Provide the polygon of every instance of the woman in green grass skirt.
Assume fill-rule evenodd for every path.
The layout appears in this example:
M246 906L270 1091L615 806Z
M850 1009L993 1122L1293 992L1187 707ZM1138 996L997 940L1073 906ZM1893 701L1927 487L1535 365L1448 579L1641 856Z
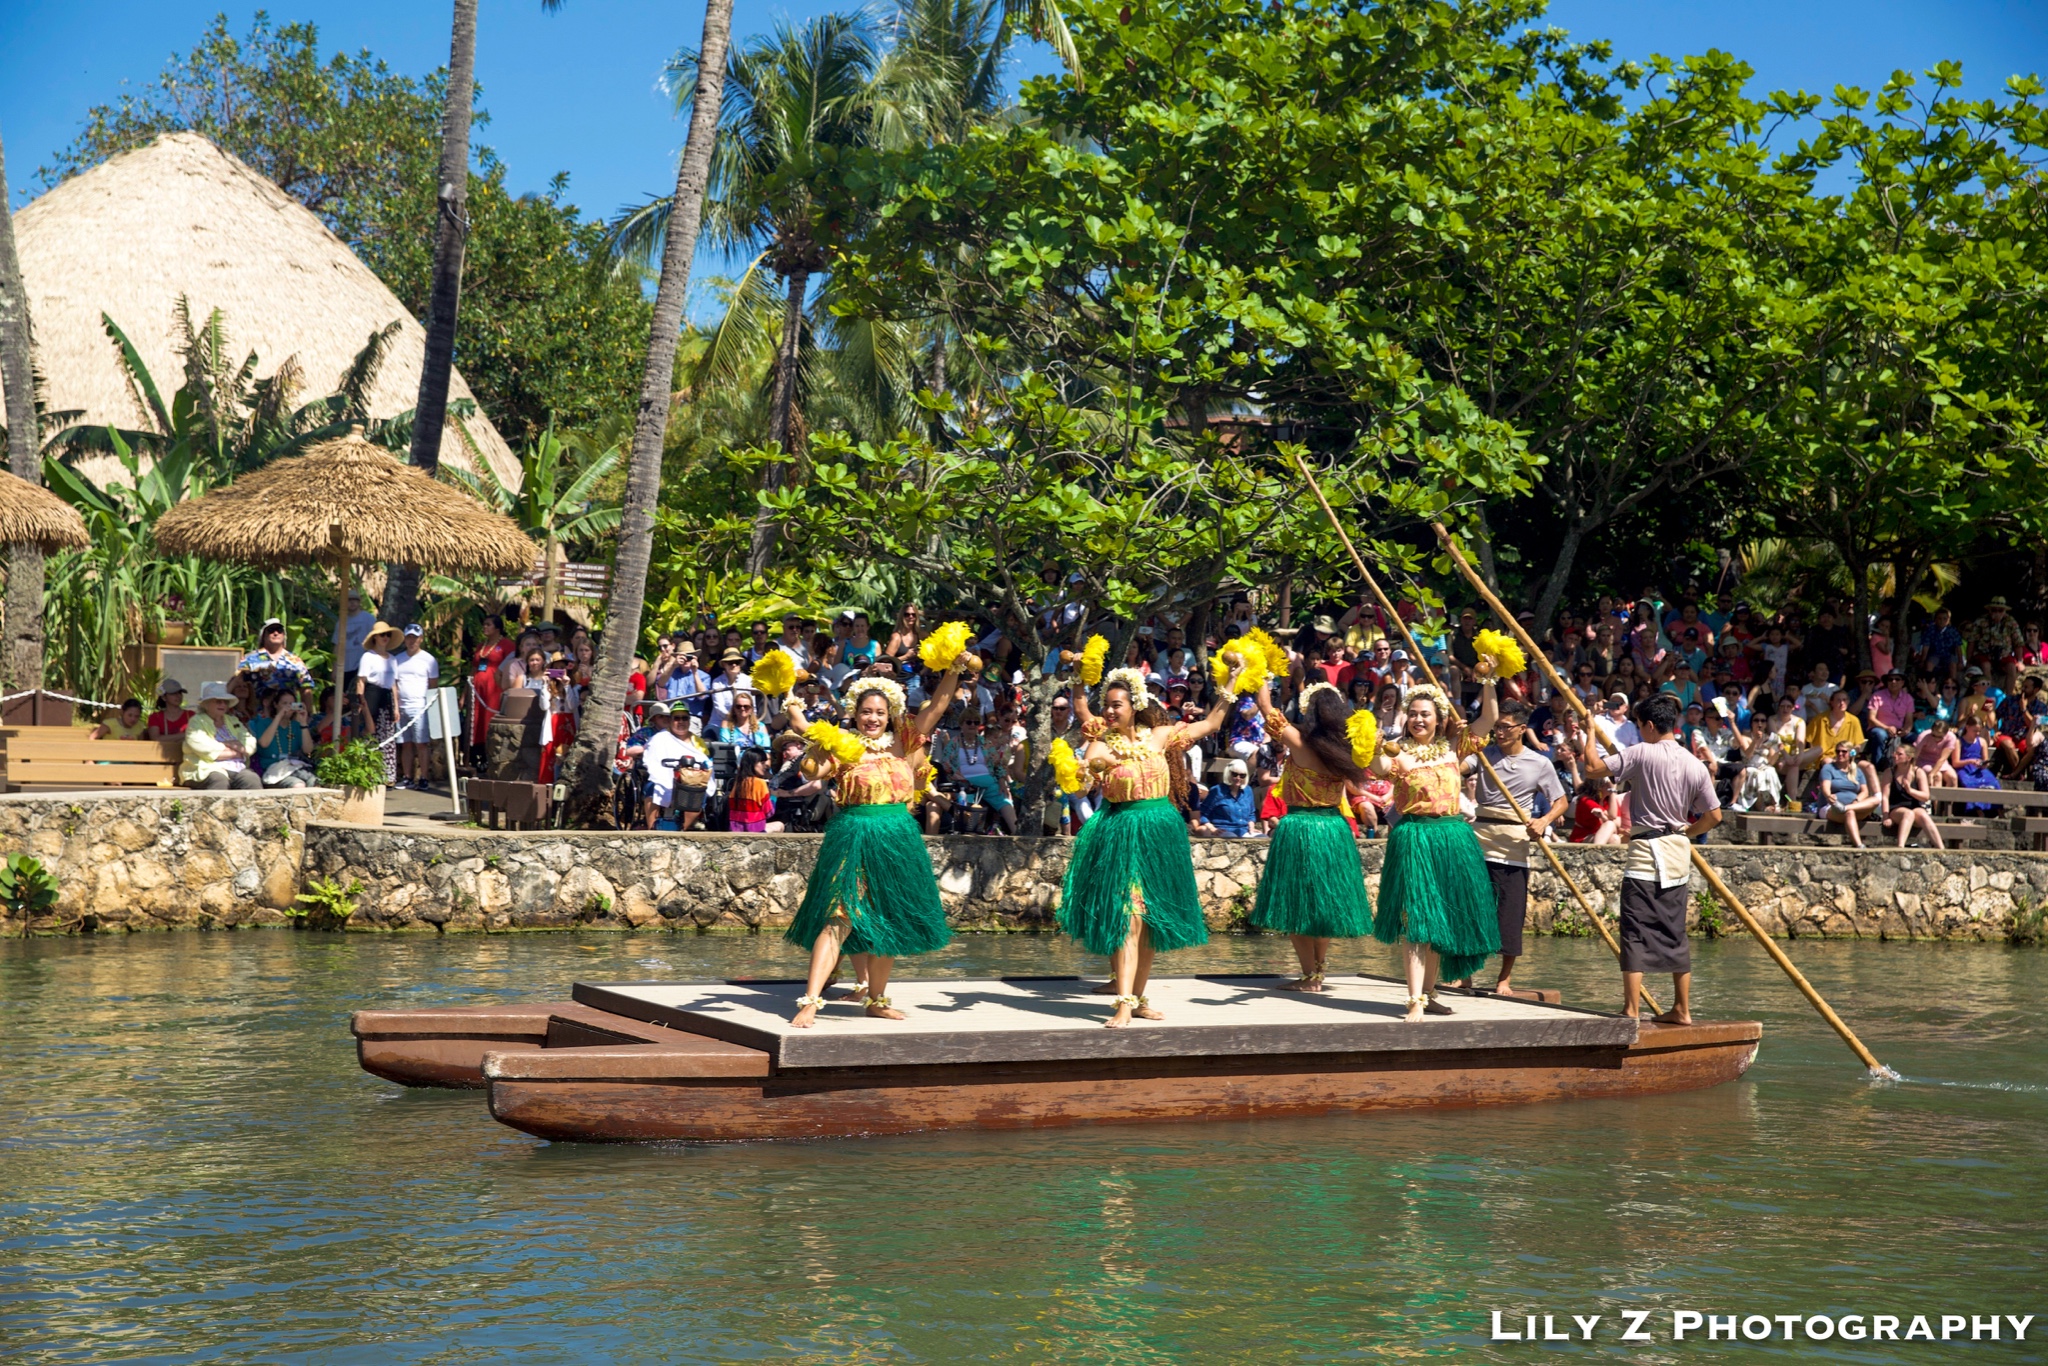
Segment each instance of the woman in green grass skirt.
M1250 920L1260 928L1291 936L1302 974L1289 989L1323 992L1327 957L1332 940L1372 934L1374 911L1365 883L1355 833L1343 810L1347 787L1362 786L1375 751L1376 725L1366 711L1362 725L1340 693L1325 681L1307 687L1298 701L1299 725L1271 705L1269 689L1261 687L1258 700L1270 735L1285 744L1288 755L1279 786L1287 811L1273 831Z
M805 993L791 1022L798 1029L812 1026L841 953L868 955L865 1013L873 1018L904 1019L885 994L894 958L942 948L951 939L922 833L907 807L916 796L930 736L953 699L962 664L977 665L972 655L950 662L926 704L914 718L906 718L902 687L886 678L862 678L846 689L855 730L807 721L794 698L784 705L793 730L812 741L804 763L813 776L836 779L837 810L828 823L803 902L784 937L812 951Z
M1382 745L1372 764L1373 773L1393 779L1395 816L1384 861L1374 935L1385 944L1402 944L1408 995L1406 1018L1411 1023L1425 1015L1453 1013L1436 997L1439 978L1457 981L1474 973L1499 947L1497 906L1477 838L1459 810L1463 760L1482 746L1497 718L1497 696L1488 658L1478 663L1483 702L1477 726L1469 731L1441 688L1433 684L1413 689L1407 695L1400 738Z
M1153 1021L1164 1017L1144 996L1154 954L1207 943L1186 822L1173 796L1186 747L1218 729L1229 703L1223 696L1201 722L1169 724L1137 669L1118 669L1109 674L1103 686L1103 715L1091 715L1084 690L1076 689L1075 706L1089 742L1082 759L1101 787L1105 805L1075 836L1058 915L1058 925L1092 952L1110 957L1116 1009L1106 1027L1125 1028L1134 1016Z

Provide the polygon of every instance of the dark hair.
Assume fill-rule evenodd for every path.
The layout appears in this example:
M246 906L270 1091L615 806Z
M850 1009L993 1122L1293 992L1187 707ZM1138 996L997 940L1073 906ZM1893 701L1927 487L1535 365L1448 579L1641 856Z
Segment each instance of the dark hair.
M1682 715L1682 708L1676 697L1668 693L1657 693L1635 705L1632 715L1639 726L1649 725L1661 733L1670 733L1676 730Z
M1352 756L1347 724L1354 711L1353 707L1333 690L1317 689L1300 707L1301 716L1298 729L1305 743L1325 770L1339 777L1361 780L1366 776Z
M501 635L504 634L504 622L502 616L497 613L486 613L481 620L484 625L496 624Z
M1498 703L1498 712L1499 719L1517 723L1526 724L1533 710L1527 703L1519 699L1511 698Z
M141 709L144 703L138 698L130 697L123 700L120 704L119 710L124 710L130 707Z

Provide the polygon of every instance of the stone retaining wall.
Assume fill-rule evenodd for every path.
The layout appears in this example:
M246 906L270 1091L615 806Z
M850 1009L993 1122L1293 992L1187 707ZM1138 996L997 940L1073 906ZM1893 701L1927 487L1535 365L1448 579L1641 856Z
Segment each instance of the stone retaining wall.
M773 929L787 923L799 904L820 836L490 831L462 828L369 828L335 823L341 794L323 791L251 794L152 791L0 795L0 853L25 851L41 859L61 882L57 915L36 921L35 930L209 928L280 924L309 877L361 884L351 929L483 931L559 928ZM1703 848L1726 881L1773 934L1795 936L2003 940L2017 923L2038 928L2048 897L2048 855L2008 851L1907 852L1713 843ZM964 929L1030 930L1050 928L1070 845L1067 841L953 837L928 841L949 917ZM1240 926L1251 904L1267 843L1216 839L1195 841L1197 877L1212 928ZM1601 910L1611 916L1620 874L1620 850L1563 845L1559 854ZM1540 861L1531 888L1531 928L1540 933L1587 932L1565 889ZM1694 911L1712 929L1740 932L1731 914L1713 904L1696 877ZM1376 891L1384 844L1372 841L1362 848L1366 875ZM21 923L0 917L0 933L21 933Z
M340 808L342 793L318 789L273 793L212 793L152 790L0 795L0 854L22 852L35 856L59 880L60 892L55 916L37 918L33 929L130 930L282 924L299 891L307 821L334 817ZM21 934L24 926L0 909L0 933Z
M399 830L315 824L307 837L307 875L362 883L353 929L518 930L590 925L620 928L771 929L786 924L799 904L820 836L799 835L688 835ZM2048 855L2008 852L1912 852L1713 844L1704 847L1719 873L1765 926L1777 935L1888 938L2001 939L2048 900ZM1050 927L1069 846L1066 841L953 837L928 841L950 919L960 928L1024 930ZM1264 841L1195 840L1197 875L1211 927L1239 925L1252 902ZM1611 916L1621 868L1619 850L1567 845L1560 856L1600 909ZM1536 932L1587 933L1567 891L1540 862L1531 890L1531 923ZM1714 906L1696 874L1694 914L1731 933L1742 932L1731 914ZM1364 869L1376 891L1383 843L1364 846Z

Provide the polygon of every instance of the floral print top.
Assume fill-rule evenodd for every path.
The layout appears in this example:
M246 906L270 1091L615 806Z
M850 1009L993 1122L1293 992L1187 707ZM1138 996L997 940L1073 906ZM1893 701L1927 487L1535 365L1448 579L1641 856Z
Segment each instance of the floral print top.
M1394 808L1402 815L1429 816L1458 815L1462 778L1461 762L1482 747L1468 730L1461 734L1455 747L1442 759L1426 765L1414 766L1407 755L1400 755L1393 765Z
M1088 740L1102 740L1109 745L1118 763L1100 779L1104 801L1114 804L1170 797L1174 791L1169 756L1186 747L1186 742L1180 738L1185 726L1181 723L1147 730L1142 738L1125 739L1098 716L1082 727Z
M1338 807L1343 801L1345 785L1342 779L1317 772L1302 765L1290 763L1283 770L1280 783L1281 797L1289 810Z

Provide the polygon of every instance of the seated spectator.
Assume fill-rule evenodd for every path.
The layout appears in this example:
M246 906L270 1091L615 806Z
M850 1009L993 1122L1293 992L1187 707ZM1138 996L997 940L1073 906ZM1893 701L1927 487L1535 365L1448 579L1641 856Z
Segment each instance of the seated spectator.
M1937 608L1931 621L1923 628L1914 656L1921 675L1939 680L1955 678L1963 660L1964 645L1962 632L1951 624L1951 613L1947 607Z
M1593 723L1612 748L1624 748L1641 743L1640 732L1630 717L1631 697L1624 692L1616 691L1609 696L1604 710L1594 712L1592 718Z
M778 740L770 785L773 791L777 820L770 824L771 831L813 832L822 830L831 815L832 797L829 786L803 771L802 760L808 746L801 735L786 734Z
M1903 738L1911 734L1917 709L1913 695L1906 689L1904 673L1896 668L1886 671L1879 686L1869 697L1867 708L1868 730L1873 746L1872 762L1881 768L1889 765L1890 752Z
M1256 795L1249 785L1249 771L1243 759L1233 758L1225 764L1222 782L1211 787L1202 800L1198 819L1192 827L1198 835L1241 838L1249 835L1257 812Z
M1990 751L1981 720L1975 713L1967 714L1958 731L1955 765L1958 786L1984 790L1997 790L2002 786L1990 770ZM1964 808L1967 813L1982 815L1992 814L1996 809L1985 803L1968 803Z
M1831 680L1826 662L1816 661L1810 666L1808 681L1799 689L1798 696L1801 713L1804 719L1810 722L1826 713L1830 697L1840 690L1838 685Z
M2031 767L2036 749L2042 744L2044 716L2048 716L2048 700L2042 697L2043 680L2040 674L2029 672L2021 678L2018 691L1997 704L1995 715L1997 733L1994 741L1997 758L1996 771L2011 777L2023 776Z
M717 730L717 738L721 743L766 751L770 743L769 729L755 716L754 695L746 690L733 693L725 721Z
M688 831L697 825L716 784L708 755L692 727L695 721L687 713L670 710L652 719L640 759L647 774L645 789L647 827L651 829L673 812L679 830Z
M744 658L738 649L727 649L719 658L719 672L711 681L707 733L717 733L725 726L736 698L743 695L751 698L751 677L743 672Z
M1823 766L1841 744L1847 743L1860 751L1866 739L1859 719L1849 711L1849 694L1844 690L1837 689L1828 696L1824 714L1808 722L1805 734L1805 748L1798 754L1797 767L1802 776L1808 769ZM1804 797L1803 788L1794 793L1795 797Z
M1903 849L1907 847L1911 834L1916 827L1925 832L1930 846L1938 850L1946 846L1931 813L1931 783L1928 771L1910 759L1902 749L1896 752L1888 796L1889 813L1883 823L1896 831L1896 848Z
M157 691L157 709L148 716L146 726L146 739L162 739L182 735L189 721L196 714L184 706L185 689L176 679L166 678L159 683Z
M1613 845L1623 843L1628 833L1625 804L1614 794L1611 780L1605 776L1590 779L1581 784L1574 806L1574 820L1569 842L1598 845Z
M91 730L90 739L140 740L148 737L148 722L143 713L143 705L140 699L130 698L124 700L113 714L105 717Z
M1917 741L1913 758L1914 765L1927 771L1932 786L1959 786L1955 764L1958 755L1959 743L1948 720L1938 716L1933 719Z
M1016 816L1008 785L1009 735L990 738L983 716L977 711L963 715L957 730L941 731L932 749L933 762L959 783L962 800L958 805L986 807L1006 834L1017 833ZM932 796L940 814L955 803L935 789Z
M1756 810L1767 802L1771 811L1781 810L1784 803L1783 779L1778 766L1783 756L1783 745L1771 729L1770 718L1753 712L1748 733L1738 736L1742 760L1731 794L1730 807L1738 811Z
M235 699L226 686L217 682L208 682L201 687L199 711L191 717L184 730L183 756L178 775L186 787L201 790L261 790L262 782L249 765L256 746L248 731L231 712Z
M255 745L254 768L268 789L313 787L316 781L311 762L314 743L312 725L306 708L296 695L276 692L270 698L270 711L253 730Z
M1815 810L1829 821L1844 824L1849 841L1856 847L1864 848L1858 820L1880 810L1883 795L1867 765L1858 762L1856 745L1844 739L1835 746L1830 760L1822 766L1816 788Z

